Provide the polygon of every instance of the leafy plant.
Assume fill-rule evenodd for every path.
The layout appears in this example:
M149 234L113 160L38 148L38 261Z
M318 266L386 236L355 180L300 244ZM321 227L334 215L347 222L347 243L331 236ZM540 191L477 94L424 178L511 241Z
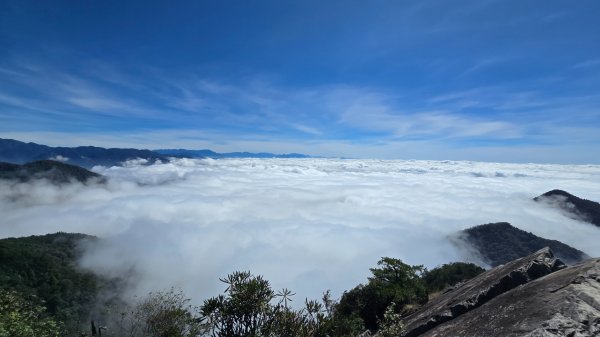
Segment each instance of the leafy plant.
M206 331L216 337L237 337L268 336L275 313L270 303L276 296L268 281L259 276L254 276L247 272L235 272L220 280L228 286L224 294L205 300L201 308L201 313Z
M352 324L354 331L337 331L338 335L346 335L360 332L365 329L372 331L377 331L387 308L392 302L396 304L394 307L398 314L409 304L421 304L427 302L427 290L421 276L426 269L421 265L412 266L394 258L384 257L377 263L378 267L370 269L372 276L368 278L368 284L360 285L351 290L344 293L338 305L334 316L335 326L343 328L344 324ZM356 328L357 319L362 320L362 327Z
M21 295L14 291L0 290L0 337L58 337L61 333L62 328L60 323L47 316L45 308L34 300L25 300Z
M422 276L423 281L424 281L429 292L434 292L443 290L448 287L456 284L462 281L470 279L480 274L486 270L472 263L458 262L454 262L439 266L431 270L425 271Z
M81 234L56 233L40 236L34 236L19 238L0 239L0 289L13 290L27 298L34 296L40 299L49 314L63 323L69 332L68 336L75 336L80 328L87 327L87 318L101 288L109 286L110 282L91 273L80 270L77 266L77 261L81 253L79 246L81 242L97 240L96 238Z
M405 327L402 321L402 317L397 311L396 305L393 301L386 309L382 320L380 323L380 327L379 334L383 337L396 337L401 335L405 331Z
M171 289L164 291L152 292L135 304L134 307L120 313L120 320L116 327L121 335L133 337L141 336L148 337L190 337L199 336L201 332L200 320L196 308L189 304L190 300L184 296L181 290Z
M297 310L290 307L291 298L294 294L288 289L283 289L275 294L268 281L259 276L254 276L247 272L235 272L220 280L227 285L224 294L206 300L201 308L204 331L214 337L258 337L262 336L277 337L315 337L324 336L332 307L332 302L328 292L324 294L323 303L315 300L305 300L304 307ZM278 302L274 303L275 298L281 298Z

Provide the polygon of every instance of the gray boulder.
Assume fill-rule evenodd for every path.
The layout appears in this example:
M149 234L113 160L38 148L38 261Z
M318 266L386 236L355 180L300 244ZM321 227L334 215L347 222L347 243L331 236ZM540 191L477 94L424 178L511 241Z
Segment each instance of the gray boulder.
M552 254L549 248L545 248L533 254L490 270L445 292L422 307L404 320L406 328L403 336L440 337L584 337L600 336L600 258L591 259L568 268Z
M520 286L567 267L559 259L555 258L550 248L544 248L526 257L521 258L490 270L468 281L458 285L427 303L416 312L406 318L404 322L406 327L403 336L410 337L425 335L429 336L464 336L458 334L451 333L435 334L447 325L453 325L456 319L475 310L495 298ZM503 336L505 335L485 334L483 336ZM465 336L475 336L476 334L469 332ZM485 323L493 324L493 322L480 322ZM478 310L473 315L478 315ZM440 329L436 329L439 325Z
M443 336L462 337L484 337L516 336L533 337L595 337L600 336L600 259L596 258L561 270L523 285L496 297L479 307L422 334L423 337L439 337Z

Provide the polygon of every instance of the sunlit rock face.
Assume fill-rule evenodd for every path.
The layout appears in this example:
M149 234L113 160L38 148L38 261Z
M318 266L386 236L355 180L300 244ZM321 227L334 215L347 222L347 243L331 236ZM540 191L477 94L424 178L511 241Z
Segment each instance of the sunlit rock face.
M442 337L452 336L463 337L546 336L571 336L588 337L597 336L600 332L600 259L590 259L580 264L567 267L554 257L548 248L531 255L493 269L446 292L406 319L406 329L403 336Z
M410 337L418 336L442 324L453 320L468 312L476 309L496 297L517 287L561 269L565 268L565 264L555 257L549 248L545 248L529 256L518 259L507 264L490 270L445 292L441 295L428 303L406 319L406 329L405 336Z

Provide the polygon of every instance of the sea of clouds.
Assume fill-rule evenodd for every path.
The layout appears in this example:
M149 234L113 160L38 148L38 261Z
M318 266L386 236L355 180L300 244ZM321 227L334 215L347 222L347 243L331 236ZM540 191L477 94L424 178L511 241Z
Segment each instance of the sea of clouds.
M402 161L311 159L177 159L167 163L148 164L143 161L132 161L121 167L94 167L94 171L108 177L108 183L96 185L73 184L57 186L42 182L19 184L3 182L0 189L0 237L32 235L59 231L87 233L102 238L98 243L88 245L81 265L100 274L116 276L135 270L136 277L130 292L140 294L173 286L180 287L198 303L225 290L218 278L236 270L248 270L265 276L277 290L286 286L296 292L299 303L305 297L317 298L328 288L337 296L365 280L381 256L397 257L410 264L422 264L430 268L450 261L465 260L480 262L466 250L456 249L446 238L459 230L479 224L504 221L543 237L562 241L594 256L600 256L600 228L571 218L548 205L532 202L532 198L551 189L563 189L585 199L600 201L600 165L574 165L511 164L444 161Z

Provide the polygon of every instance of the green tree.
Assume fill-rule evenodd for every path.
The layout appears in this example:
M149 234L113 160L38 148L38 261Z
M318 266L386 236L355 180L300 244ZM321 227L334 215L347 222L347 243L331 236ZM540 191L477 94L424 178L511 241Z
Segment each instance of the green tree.
M423 281L424 281L429 292L435 292L443 290L448 287L453 286L462 281L470 279L484 272L484 269L472 263L458 262L454 262L439 266L429 271L425 271L422 276Z
M324 312L322 304L314 300L306 300L304 309L294 310L284 306L280 303L273 307L273 318L267 334L264 336L283 337L291 336L298 337L308 337L325 336L323 328L327 318Z
M274 315L274 310L270 303L275 298L275 294L268 281L259 276L254 276L249 272L235 272L220 280L228 285L224 294L205 300L201 308L201 312L206 331L215 337L243 337L268 336Z
M39 236L0 239L0 289L13 290L25 298L30 298L34 296L44 303L47 313L55 319L64 323L66 335L72 337L77 336L80 329L87 329L90 312L97 300L97 294L102 290L107 290L107 293L117 293L118 282L99 277L78 267L77 262L81 256L81 244L85 242L94 242L96 238L81 234L56 233Z
M412 266L394 258L384 257L377 263L378 267L370 269L372 276L368 278L368 284L360 285L351 290L344 293L337 306L333 320L335 321L334 326L342 328L343 324L355 323L359 317L363 324L362 329L377 331L381 322L384 318L384 314L389 305L393 302L395 303L394 309L397 314L407 309L409 305L418 305L427 302L427 290L421 276L426 269L421 265ZM348 335L357 332L358 331L340 331L335 334Z
M426 269L421 265L412 266L404 263L399 259L384 257L376 264L380 267L370 269L373 276L369 278L369 283L376 286L384 296L393 298L386 306L393 302L399 307L409 304L424 304L427 300L427 289L421 277ZM396 309L401 310L402 308Z
M395 337L400 336L405 329L405 327L402 321L402 316L397 313L396 305L393 301L385 310L383 319L380 323L380 329L378 333L383 337Z
M199 336L201 332L200 325L200 319L197 313L197 309L189 304L190 299L186 298L181 290L176 290L172 288L165 291L151 292L128 310L121 312L119 322L116 328L119 331L120 335L132 337L142 336L147 337L190 337Z
M61 333L61 324L46 316L46 311L44 307L38 304L33 301L29 301L20 296L17 292L13 291L0 290L0 337L58 337Z
M259 276L254 276L249 272L235 272L220 280L227 285L224 294L206 300L201 308L204 331L214 337L325 337L330 316L331 302L329 293L325 293L323 303L313 300L305 300L304 307L296 310L287 305L292 301L293 293L286 288L275 294L268 281ZM276 297L280 300L275 303Z

